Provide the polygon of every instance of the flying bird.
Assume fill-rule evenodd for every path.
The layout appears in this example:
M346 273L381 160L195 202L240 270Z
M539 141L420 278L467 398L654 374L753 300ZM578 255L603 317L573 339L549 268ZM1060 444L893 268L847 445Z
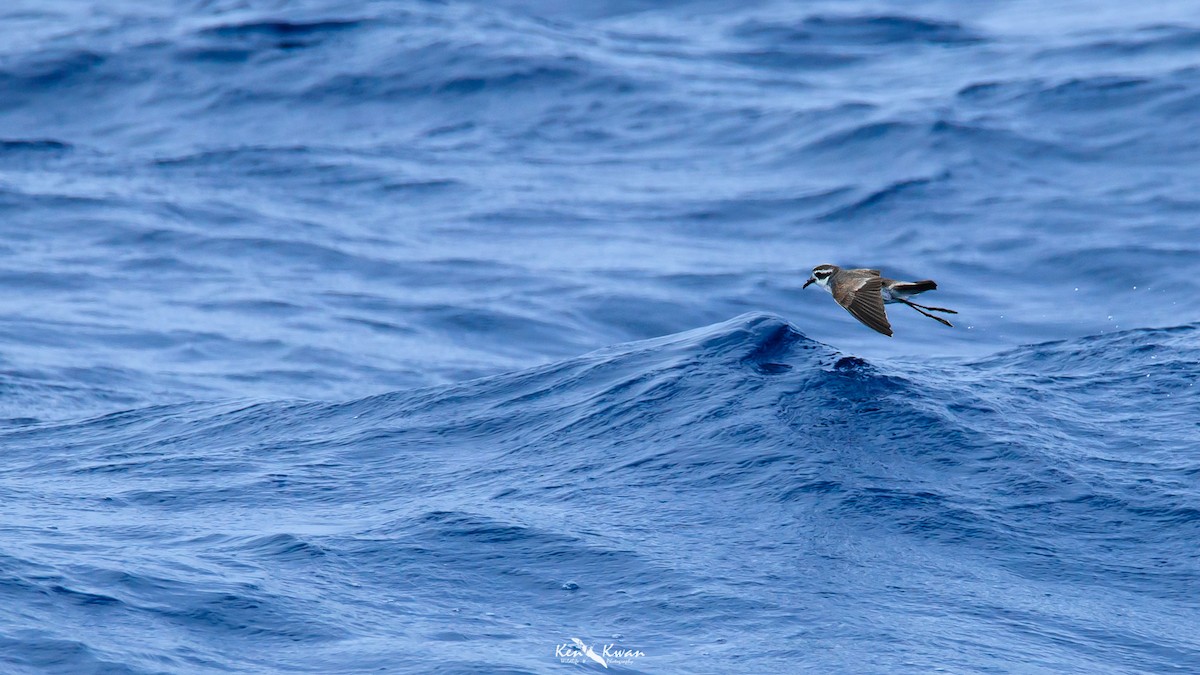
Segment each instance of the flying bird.
M907 282L882 277L879 270L867 269L845 269L829 264L815 266L803 289L814 283L832 294L835 300L852 315L865 325L889 337L894 335L885 310L884 304L901 303L947 326L953 326L950 322L929 312L934 311L957 315L955 310L938 307L927 306L912 302L908 298L937 288L937 284L931 280Z

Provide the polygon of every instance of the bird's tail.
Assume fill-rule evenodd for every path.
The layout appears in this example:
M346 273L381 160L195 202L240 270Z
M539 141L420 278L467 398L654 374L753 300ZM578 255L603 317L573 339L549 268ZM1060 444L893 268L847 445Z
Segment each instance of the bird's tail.
M937 289L937 284L932 280L923 280L919 281L902 283L895 284L894 288L899 291L910 294L914 294Z

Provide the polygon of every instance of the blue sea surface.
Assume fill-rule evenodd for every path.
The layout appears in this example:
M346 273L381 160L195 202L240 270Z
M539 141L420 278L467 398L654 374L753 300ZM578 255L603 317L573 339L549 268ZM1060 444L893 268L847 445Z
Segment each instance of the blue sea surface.
M1200 3L1175 1L723 0L443 0L8 0L0 15L0 673L881 673L1200 673L1200 134ZM951 329L893 304L894 339L871 332L805 280L814 264L880 267L893 278L938 280L928 303L958 309Z

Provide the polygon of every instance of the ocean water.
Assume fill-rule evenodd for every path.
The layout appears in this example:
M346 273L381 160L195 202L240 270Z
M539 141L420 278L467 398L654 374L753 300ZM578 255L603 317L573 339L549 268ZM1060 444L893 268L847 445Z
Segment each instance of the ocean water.
M0 673L548 673L600 671L659 673L1200 673L1200 5L1186 1L637 1L9 0L0 17ZM894 339L870 332L804 279L825 261L939 281L928 302L959 310L951 329L893 305Z

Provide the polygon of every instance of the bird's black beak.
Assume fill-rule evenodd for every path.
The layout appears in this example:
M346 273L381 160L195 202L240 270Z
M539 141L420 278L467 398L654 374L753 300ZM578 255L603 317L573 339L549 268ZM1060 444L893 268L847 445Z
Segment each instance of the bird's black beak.
M810 277L805 283L802 287L802 289L807 288L810 284L815 283L816 280L815 277Z

